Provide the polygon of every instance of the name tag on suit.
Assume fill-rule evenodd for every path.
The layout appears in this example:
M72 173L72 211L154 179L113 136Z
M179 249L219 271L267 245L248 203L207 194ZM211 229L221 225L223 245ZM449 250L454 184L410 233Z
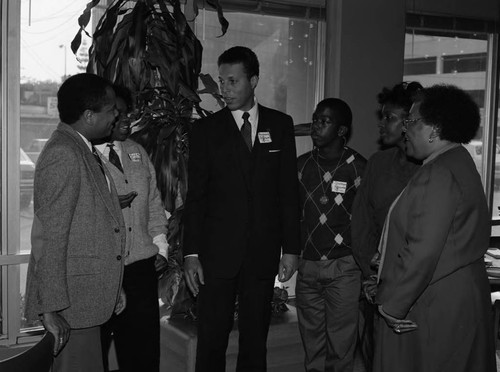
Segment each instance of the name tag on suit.
M141 160L141 154L139 153L129 153L128 155L131 161L134 162L140 162Z
M259 132L258 135L259 143L263 144L268 143L272 143L272 141L271 137L270 132Z

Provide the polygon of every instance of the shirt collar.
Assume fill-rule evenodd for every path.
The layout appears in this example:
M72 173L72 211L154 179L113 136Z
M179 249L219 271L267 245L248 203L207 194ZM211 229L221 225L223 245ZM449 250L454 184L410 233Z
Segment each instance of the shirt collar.
M108 156L109 150L108 144L113 142L115 151L121 158L121 141L113 141L111 142L105 142L101 144L93 146L98 150L103 154L103 155Z
M249 114L249 120L253 128L258 122L259 113L258 108L258 102L256 97L254 97L254 103L253 107L249 110L247 111ZM232 114L235 121L240 129L243 124L243 121L242 116L245 111L241 110L234 110L236 111L231 111L231 115Z
M92 145L90 141L84 136L80 133L81 132L76 131L80 136L91 152L92 152Z

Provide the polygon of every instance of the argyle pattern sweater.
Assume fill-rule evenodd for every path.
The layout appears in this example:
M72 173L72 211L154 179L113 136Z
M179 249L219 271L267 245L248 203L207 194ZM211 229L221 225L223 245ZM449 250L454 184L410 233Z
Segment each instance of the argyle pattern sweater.
M340 258L352 254L351 245L351 208L366 165L366 159L354 150L346 146L340 158L329 160L320 157L317 149L302 155L298 159L298 169L301 217L302 258L309 260L328 260Z

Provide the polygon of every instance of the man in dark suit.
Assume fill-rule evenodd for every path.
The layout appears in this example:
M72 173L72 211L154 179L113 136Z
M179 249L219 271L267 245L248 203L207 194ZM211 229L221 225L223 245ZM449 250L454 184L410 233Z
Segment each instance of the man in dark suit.
M222 96L228 106L194 125L190 139L189 184L185 214L184 252L186 281L191 291L198 296L198 338L196 371L225 372L225 354L233 321L236 297L238 302L239 350L236 371L266 371L266 344L271 314L271 304L275 276L279 272L279 281L287 281L296 270L299 247L299 214L295 140L291 117L258 104L254 96L259 77L259 64L256 56L249 48L237 46L226 51L218 58L219 78Z
M125 241L125 227L116 190L110 175L93 153L91 141L110 135L118 113L115 106L115 95L110 82L94 74L78 74L67 79L58 90L58 109L61 122L45 146L37 162L34 184L34 217L32 231L32 246L27 279L26 317L30 320L41 319L45 328L55 336L55 349L54 372L96 372L103 371L99 326L109 319L114 311L118 313L124 309L125 301L121 287Z

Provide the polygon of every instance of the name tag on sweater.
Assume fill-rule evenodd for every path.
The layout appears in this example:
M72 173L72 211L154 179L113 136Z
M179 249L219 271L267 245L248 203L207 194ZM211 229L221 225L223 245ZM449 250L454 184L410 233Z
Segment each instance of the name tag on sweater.
M333 181L331 185L332 187L332 192L336 193L340 193L344 194L346 191L347 186L347 182L337 181Z
M129 153L128 155L131 161L134 162L140 162L141 160L141 154L139 153Z

